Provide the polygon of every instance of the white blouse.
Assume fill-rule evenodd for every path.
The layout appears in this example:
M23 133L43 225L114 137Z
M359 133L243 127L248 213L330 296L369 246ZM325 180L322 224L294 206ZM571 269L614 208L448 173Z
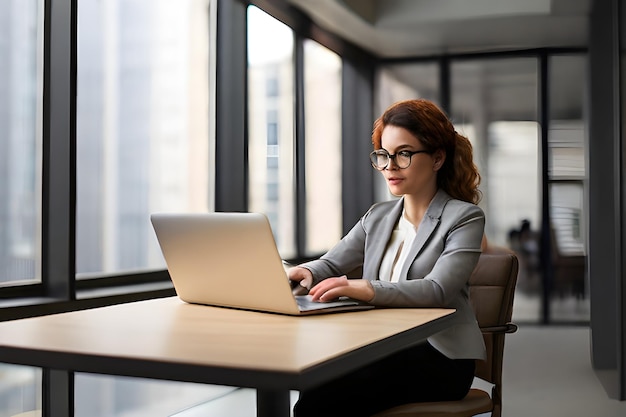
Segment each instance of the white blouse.
M406 260L409 250L416 236L417 228L406 219L404 210L392 233L391 238L387 246L381 265L379 272L379 280L395 282L399 281L401 269Z

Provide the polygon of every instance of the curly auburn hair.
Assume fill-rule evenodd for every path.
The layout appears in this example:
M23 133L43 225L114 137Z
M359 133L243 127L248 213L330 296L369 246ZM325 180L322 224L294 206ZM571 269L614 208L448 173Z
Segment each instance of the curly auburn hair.
M432 153L440 149L444 151L446 155L445 161L437 174L437 185L454 198L476 204L480 201L482 195L478 188L481 179L480 174L473 160L473 148L468 138L458 133L446 114L436 105L432 102L424 99L413 99L398 102L389 107L375 122L372 137L373 149L382 149L381 140L383 129L389 125L404 128L419 140L426 150Z

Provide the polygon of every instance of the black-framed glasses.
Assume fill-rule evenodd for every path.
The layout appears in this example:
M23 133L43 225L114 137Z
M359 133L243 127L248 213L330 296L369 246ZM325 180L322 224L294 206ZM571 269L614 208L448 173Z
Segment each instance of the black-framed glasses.
M406 150L402 150L394 154L389 154L385 149L379 149L370 153L371 162L373 167L378 170L384 170L389 164L392 159L399 169L404 169L409 167L411 163L411 159L413 155L421 153L432 153L427 150L410 151Z

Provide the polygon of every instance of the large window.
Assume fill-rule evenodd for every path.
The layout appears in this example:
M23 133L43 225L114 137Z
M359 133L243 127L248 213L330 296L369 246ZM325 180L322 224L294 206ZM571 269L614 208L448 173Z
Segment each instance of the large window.
M296 121L296 59L295 35L292 29L254 6L248 7L248 155L249 211L264 213L270 220L279 251L284 258L316 256L324 252L340 240L342 231L342 179L341 104L342 61L340 56L315 41L308 39L302 40L303 117ZM298 198L305 202L302 212L296 212ZM301 146L297 132L304 132ZM304 176L304 180L297 183L298 173ZM303 227L298 234L297 222Z
M0 3L0 197L0 282L0 286L40 281L41 251L41 215L42 211L41 192L42 144L43 5L41 0L8 0Z
M341 100L341 72L342 66L341 57L312 40L304 40L304 60L305 130L305 140L306 214L307 218L306 241L306 255L314 255L326 251L340 240L342 228L342 199L341 172L343 156L341 150Z
M161 211L208 211L212 191L209 181L208 114L208 1L128 0L83 0L78 3L78 66L77 83L76 268L78 277L165 267L149 221L150 213Z
M108 417L121 416L130 417L187 415L186 409L190 415L195 415L191 409L199 404L207 403L233 392L238 388L232 387L140 378L99 375L86 373L76 373L74 413L75 417Z
M24 283L33 284L41 281L42 162L43 56L43 0L8 0L0 3L0 197L0 288ZM0 415L12 415L42 408L42 371L38 368L5 364L0 364Z
M41 369L27 366L20 366L0 363L0 416L12 416L31 411L42 409L42 393L41 389L42 379L42 374Z
M186 212L210 210L213 191L209 171L209 82L208 67L209 45L209 0L189 0L172 2L168 0L83 0L78 3L77 140L76 270L77 278L161 268L165 266L148 217L154 212ZM75 373L75 416L147 415L172 414L196 403L210 399L224 390L211 386Z
M288 258L296 255L296 249L294 228L295 222L295 211L294 156L295 148L294 119L295 115L294 104L294 35L292 29L255 7L251 5L248 9L248 120L249 211L264 213L270 221L281 256Z

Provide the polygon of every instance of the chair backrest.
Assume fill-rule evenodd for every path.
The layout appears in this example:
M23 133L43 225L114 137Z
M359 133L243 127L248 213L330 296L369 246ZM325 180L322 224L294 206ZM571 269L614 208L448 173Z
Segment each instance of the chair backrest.
M484 338L488 358L484 361L477 361L475 375L480 378L494 385L492 395L494 407L501 408L501 395L502 373L505 334L515 332L517 328L516 324L511 323L514 295L519 266L517 257L511 250L495 247L490 247L481 254L477 265L469 280L470 290L470 302L473 307Z

